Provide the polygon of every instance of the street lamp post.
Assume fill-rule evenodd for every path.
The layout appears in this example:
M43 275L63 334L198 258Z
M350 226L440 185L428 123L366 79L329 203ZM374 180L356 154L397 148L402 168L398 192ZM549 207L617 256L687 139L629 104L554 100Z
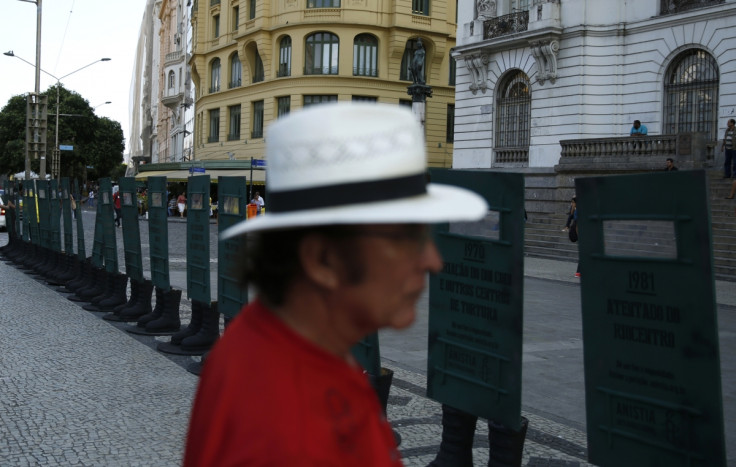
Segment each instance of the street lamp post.
M40 66L41 60L41 37L42 15L42 0L18 0L24 2L36 4L37 8L36 50L35 79L35 90L36 98L37 100L40 93L40 74L41 70ZM26 143L25 164L25 180L30 180L30 156L28 146ZM45 179L45 155L41 155L41 172L40 176ZM38 136L38 128L35 128L34 140L37 140ZM36 116L38 113L38 104L37 102L35 110Z
M60 156L59 151L59 133L60 83L61 80L88 67L100 62L110 61L110 58L105 57L94 61L78 69L59 77L39 68L37 74L43 72L57 81L56 117L55 142L54 156L58 162ZM44 180L46 174L45 155L41 160L41 167L39 176ZM7 51L4 55L17 58L28 64L33 66L33 64L19 56L15 55L12 51ZM30 159L26 153L26 179L30 179ZM36 93L39 94L38 90L40 87L40 79L37 79L37 89ZM54 166L59 166L52 160L52 172ZM101 105L112 103L108 101ZM21 1L29 1L27 0L18 0Z

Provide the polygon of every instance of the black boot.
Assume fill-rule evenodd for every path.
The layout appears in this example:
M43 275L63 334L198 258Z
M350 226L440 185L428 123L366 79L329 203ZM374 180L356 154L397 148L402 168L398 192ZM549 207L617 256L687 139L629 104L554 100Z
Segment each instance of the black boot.
M200 330L202 326L203 316L205 307L204 303L197 301L192 301L191 319L187 327L172 335L170 342L162 342L157 345L157 350L166 353L178 355L200 355L197 353L192 353L181 349L181 344L184 339L196 335Z
M194 335L183 339L181 343L182 351L195 352L202 354L208 351L219 337L219 328L220 314L217 309L217 303L213 303L209 306L201 304L203 312L202 325L198 332Z
M155 320L161 317L165 306L165 300L166 292L162 289L158 287L155 287L156 301L155 305L150 313L141 316L137 321L136 326L142 330L145 329L146 325L150 322Z
M528 418L522 417L520 431L513 431L498 423L491 421L488 422L489 432L489 456L488 467L520 467L522 460L524 442L528 427Z
M440 450L436 457L427 467L473 467L473 455L472 450L474 435L476 427L477 417L444 404L442 406L443 413L442 418L443 429Z
M112 278L112 288L109 295L108 295L102 300L95 304L96 309L89 311L111 312L115 307L126 304L126 297L127 283L128 275L118 273L116 274L111 274Z
M152 312L152 303L153 283L149 280L145 280L139 283L133 282L138 284L138 289L137 298L133 306L123 308L117 316L118 319L112 319L108 317L108 320L112 321L131 322L135 321Z
M140 287L140 283L131 279L130 283L131 291L130 298L124 302L115 306L108 314L103 316L103 319L111 321L118 321L118 317L123 310L134 307L138 297Z
M154 320L148 322L145 326L146 334L161 335L173 334L180 331L181 327L179 312L180 303L182 291L175 289L171 289L165 293L164 302L164 306L160 317Z

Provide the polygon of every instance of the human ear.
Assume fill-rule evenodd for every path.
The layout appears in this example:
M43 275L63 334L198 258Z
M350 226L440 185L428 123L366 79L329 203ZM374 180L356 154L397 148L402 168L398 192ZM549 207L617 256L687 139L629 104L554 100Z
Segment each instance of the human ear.
M323 235L317 234L311 234L304 237L300 243L298 251L300 262L306 278L320 287L327 289L333 290L338 287L340 274L339 273L340 264L336 249L331 245L329 239Z

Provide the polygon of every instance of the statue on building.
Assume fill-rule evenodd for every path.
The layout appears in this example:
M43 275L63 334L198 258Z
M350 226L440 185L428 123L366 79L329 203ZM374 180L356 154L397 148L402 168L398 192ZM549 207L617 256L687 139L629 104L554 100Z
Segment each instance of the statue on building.
M497 10L496 7L496 1L490 0L477 0L476 6L477 12L477 20L485 20L490 19L496 17Z
M426 52L423 46L421 38L419 38L411 61L409 66L409 70L414 84L425 84L424 73Z

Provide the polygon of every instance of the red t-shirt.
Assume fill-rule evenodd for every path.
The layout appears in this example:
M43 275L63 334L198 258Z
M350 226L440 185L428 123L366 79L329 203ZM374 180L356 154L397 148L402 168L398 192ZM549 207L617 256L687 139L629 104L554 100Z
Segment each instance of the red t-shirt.
M361 369L353 367L341 359L323 350L295 333L257 300L247 306L228 326L225 333L206 358L191 417L184 462L184 466L229 466L398 467L402 466L391 428L383 415L375 393Z

